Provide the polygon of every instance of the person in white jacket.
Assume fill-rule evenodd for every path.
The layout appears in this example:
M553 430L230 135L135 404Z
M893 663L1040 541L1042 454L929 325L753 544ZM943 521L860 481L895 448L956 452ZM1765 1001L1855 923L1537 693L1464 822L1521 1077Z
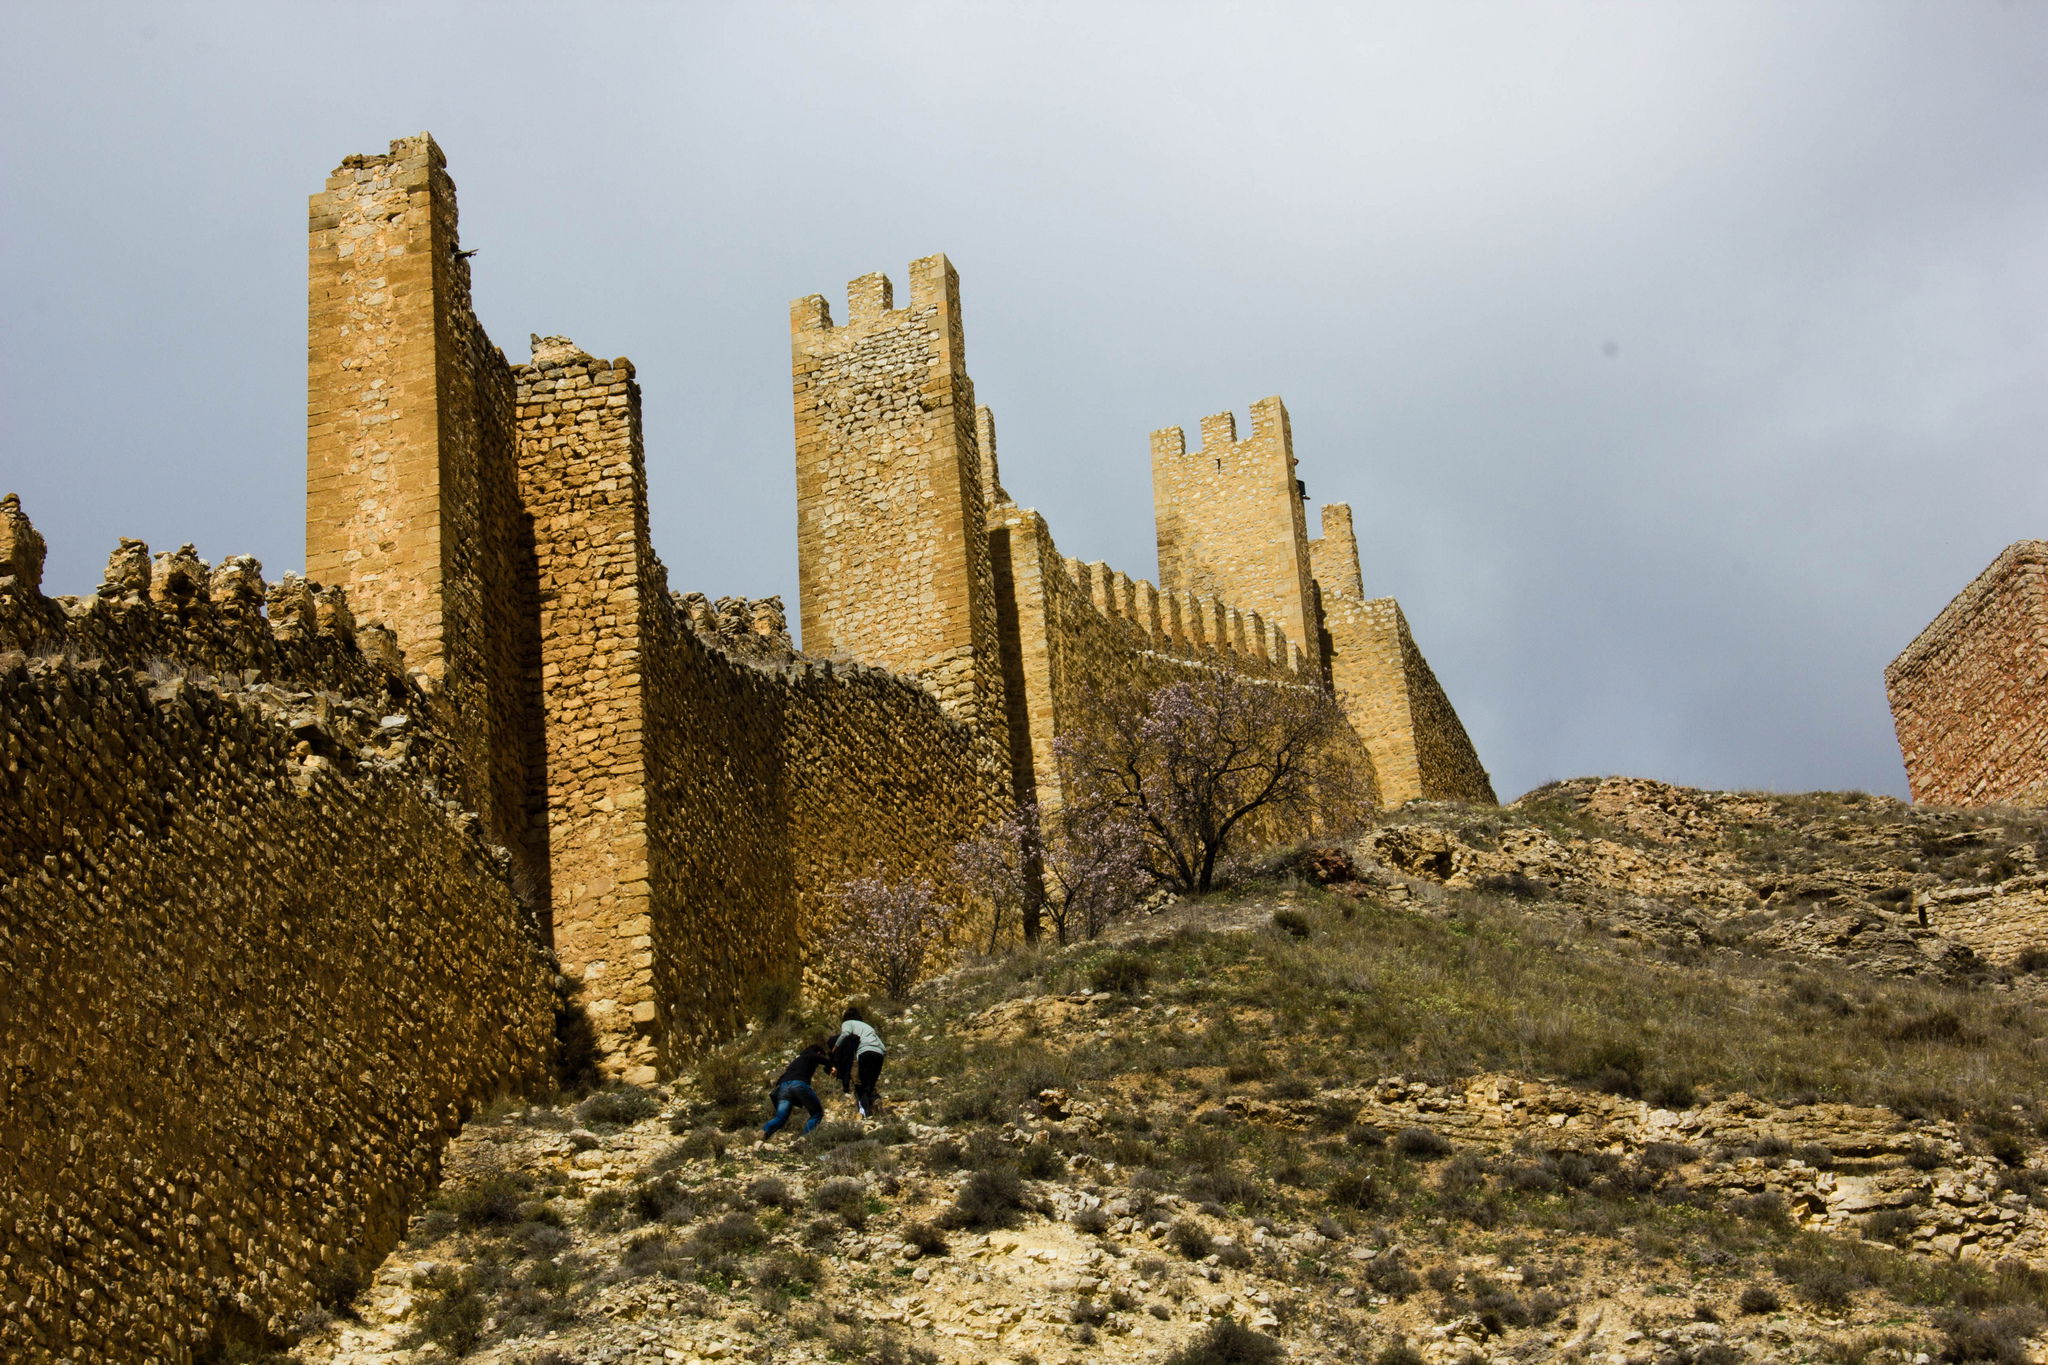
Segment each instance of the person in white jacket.
M850 1007L843 1013L841 1030L834 1042L834 1072L842 1081L842 1090L852 1092L862 1117L870 1117L877 1106L876 1083L886 1055L886 1047L876 1030L864 1020L858 1007Z

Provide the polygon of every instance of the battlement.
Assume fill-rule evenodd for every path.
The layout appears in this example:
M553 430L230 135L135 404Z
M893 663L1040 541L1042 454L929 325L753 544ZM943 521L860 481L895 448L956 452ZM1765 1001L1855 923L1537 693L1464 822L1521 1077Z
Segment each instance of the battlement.
M1205 458L1225 467L1238 466L1234 472L1245 473L1244 464L1251 460L1269 460L1278 454L1286 454L1291 461L1291 426L1282 400L1275 395L1254 402L1250 407L1251 435L1240 441L1236 414L1230 410L1202 417L1198 430L1200 445L1190 450L1184 429L1176 425L1151 432L1151 447L1154 459L1186 459Z
M1068 583L1101 620L1134 637L1132 646L1159 654L1212 662L1221 667L1292 674L1304 671L1305 657L1277 623L1268 623L1256 612L1243 612L1210 595L1163 592L1149 581L1133 579L1103 563L1062 557L1059 561Z
M830 303L824 295L814 294L792 301L790 308L792 334L843 334L843 340L870 332L925 309L942 308L958 311L959 285L957 272L944 254L936 254L913 261L908 268L909 298L902 309L895 305L893 283L885 273L870 272L847 283L847 322L838 325L833 321Z

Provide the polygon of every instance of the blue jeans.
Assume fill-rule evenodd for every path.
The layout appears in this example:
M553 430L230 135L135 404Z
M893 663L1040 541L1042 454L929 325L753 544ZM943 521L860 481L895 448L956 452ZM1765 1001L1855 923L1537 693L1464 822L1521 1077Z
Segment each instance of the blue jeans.
M801 1081L790 1080L779 1083L775 1088L772 1098L777 1107L773 1117L763 1128L764 1137L771 1136L789 1120L794 1105L802 1105L810 1115L801 1132L807 1135L823 1118L823 1104L811 1086Z

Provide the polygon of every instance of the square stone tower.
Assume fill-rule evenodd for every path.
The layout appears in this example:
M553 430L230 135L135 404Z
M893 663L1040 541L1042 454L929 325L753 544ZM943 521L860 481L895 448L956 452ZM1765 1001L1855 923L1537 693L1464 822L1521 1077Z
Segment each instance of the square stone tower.
M1188 451L1181 427L1156 430L1151 439L1160 590L1213 597L1282 627L1288 639L1299 643L1317 673L1324 672L1301 485L1297 476L1288 415L1279 397L1267 397L1251 406L1252 434L1239 441L1234 414L1228 412L1203 418L1200 449Z
M873 273L850 282L848 320L835 326L822 295L797 300L791 312L797 468L799 582L803 649L810 655L872 664L923 680L956 717L999 736L1005 722L996 604L985 521L987 502L972 383L966 371L957 274L944 256L935 254L910 265L908 306L897 309L888 277Z
M521 853L544 892L546 855L527 818L528 769L539 724L531 568L517 552L521 524L512 425L514 385L510 369L471 313L469 263L459 252L456 194L441 148L425 133L391 142L388 153L346 158L309 203L307 578L345 586L357 616L393 630L411 671L434 693L461 746L472 800L495 840Z

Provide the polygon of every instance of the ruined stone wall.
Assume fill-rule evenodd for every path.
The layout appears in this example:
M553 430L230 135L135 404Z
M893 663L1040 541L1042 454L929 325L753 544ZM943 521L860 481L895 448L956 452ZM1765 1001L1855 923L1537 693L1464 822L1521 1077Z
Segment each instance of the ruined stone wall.
M808 961L817 962L842 914L838 893L846 881L879 868L892 877L922 877L945 889L953 878L952 857L955 844L976 834L1009 803L1007 772L990 769L987 736L938 706L925 689L883 670L816 662L792 670L785 695L785 766L790 820L788 841L800 943Z
M1348 503L1325 503L1320 510L1321 536L1309 542L1309 552L1312 574L1320 592L1338 593L1362 600L1365 596L1351 508Z
M650 948L653 952L654 1022L668 1067L680 1065L704 1044L730 1037L754 1016L764 990L797 980L801 970L788 789L786 685L778 674L738 660L697 634L667 588L665 572L649 551L646 608L647 727L646 762L653 894Z
M460 254L455 187L440 149L425 134L393 142L387 155L348 157L309 203L308 576L346 587L363 618L390 628L464 754L469 798L497 839L516 850L530 878L546 883L545 844L531 825L531 772L538 721L533 591L515 482L511 371L472 314L468 260Z
M1252 434L1240 441L1233 412L1203 418L1200 449L1189 451L1181 428L1165 428L1151 434L1160 588L1218 598L1283 630L1321 668L1303 498L1297 475L1288 414L1279 397L1269 397L1252 405Z
M809 949L837 918L839 885L879 864L895 875L945 876L953 844L978 830L1006 789L986 735L955 718L926 685L871 668L813 662L789 650L778 604L677 596L649 542L640 398L630 362L597 360L559 337L535 341L534 364L518 368L522 498L533 520L544 656L546 810L555 896L553 939L616 1072L642 1081L745 1025L764 990L799 981Z
M268 593L252 560L230 560L211 570L187 550L156 557L124 541L96 598L44 600L31 573L0 574L0 974L0 1140L10 1156L0 1182L0 1357L180 1360L279 1328L385 1254L433 1174L441 1144L468 1112L494 1095L544 1084L554 1015L551 963L512 890L508 862L450 793L461 765L381 631L357 635L342 597L290 579ZM17 547L35 540L10 498L0 510L0 538Z
M1913 800L1933 804L2048 803L2048 541L2031 540L2014 543L1950 603L1886 669L1886 685Z
M639 397L629 362L597 360L557 337L535 342L533 364L518 368L519 495L532 524L541 659L542 747L539 803L547 837L553 945L566 974L580 985L585 1009L613 1069L633 1080L652 1080L658 1049L654 980L652 855L650 843L647 641L651 595Z
M1927 925L1946 937L1963 943L1987 961L2002 967L2013 967L2026 958L2037 964L2048 950L2048 875L2030 874L1994 885L1944 888L1915 893L1913 904Z
M1339 592L1323 592L1321 599L1324 629L1329 643L1331 678L1338 698L1373 759L1383 805L1392 806L1414 798L1494 803L1496 798L1487 775L1455 711L1416 644L1398 604L1391 597L1361 601Z
M957 275L942 255L911 263L909 304L897 310L887 276L872 273L850 283L848 321L835 327L822 295L797 300L791 310L797 469L799 575L803 648L814 657L856 661L922 679L959 719L987 730L1000 752L1004 710L995 598L984 523L986 503L972 384L966 372Z

